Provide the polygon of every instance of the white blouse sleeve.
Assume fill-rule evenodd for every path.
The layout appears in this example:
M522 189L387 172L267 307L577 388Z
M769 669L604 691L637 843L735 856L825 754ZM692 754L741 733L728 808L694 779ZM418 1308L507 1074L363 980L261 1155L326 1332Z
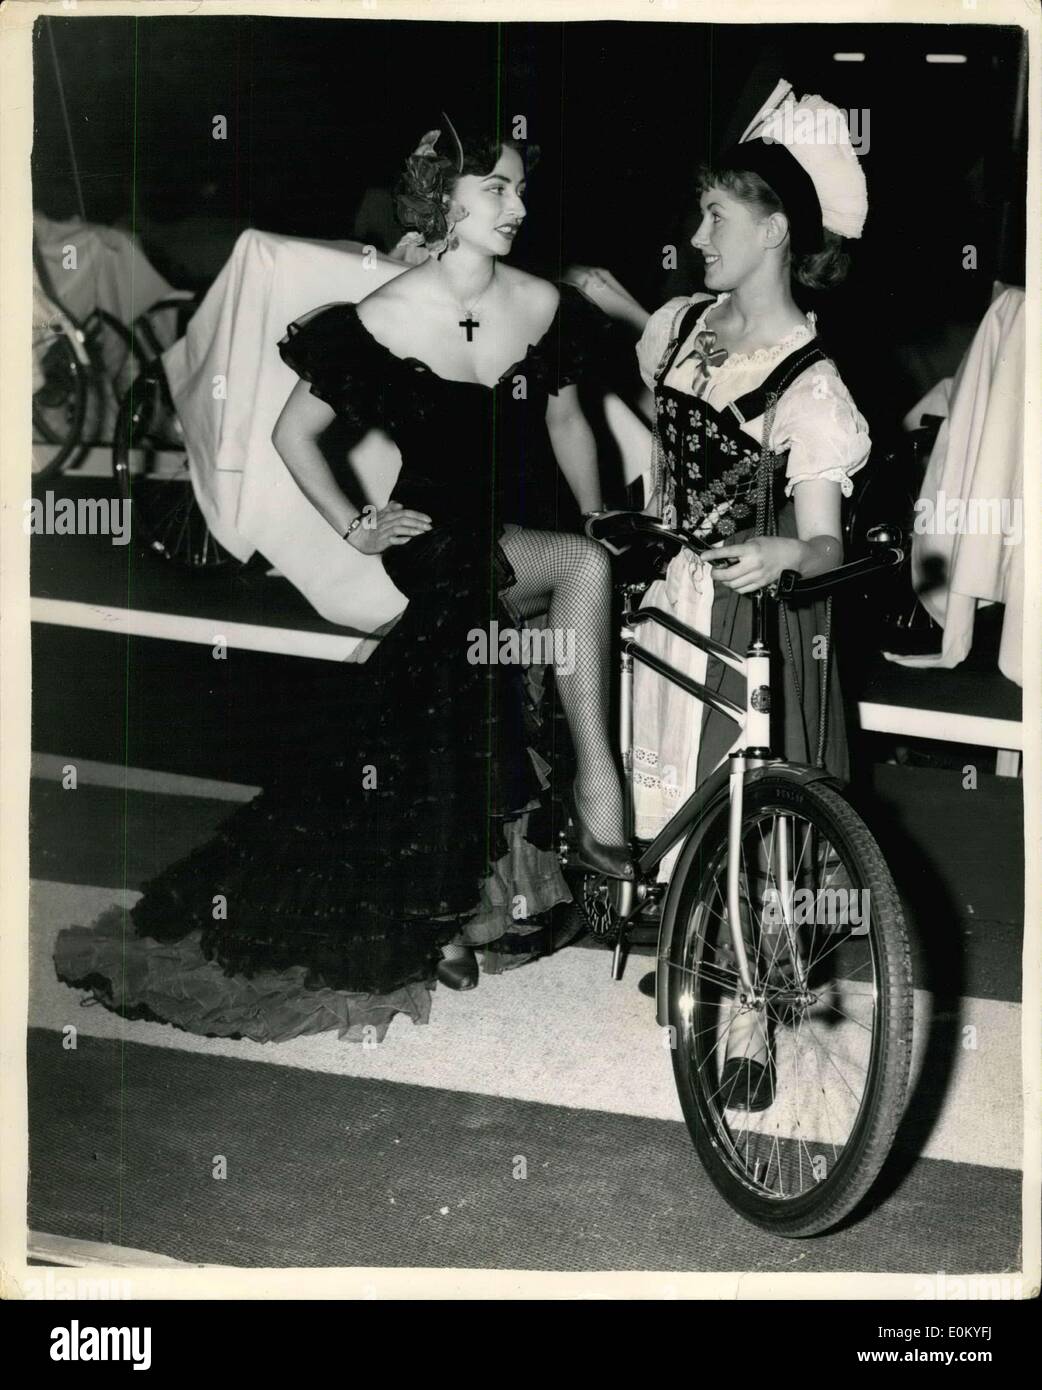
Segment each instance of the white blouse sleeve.
M654 388L655 380L671 338L673 327L681 310L689 305L713 296L696 295L690 297L684 296L672 298L651 315L636 346L636 352L640 373L645 385L650 389Z
M844 496L850 496L853 490L852 475L866 464L871 450L871 441L866 421L858 411L845 385L831 362L819 362L808 368L786 389L778 402L773 431L773 448L778 452L788 449L785 491L790 496L796 484L808 480L831 480L840 484Z

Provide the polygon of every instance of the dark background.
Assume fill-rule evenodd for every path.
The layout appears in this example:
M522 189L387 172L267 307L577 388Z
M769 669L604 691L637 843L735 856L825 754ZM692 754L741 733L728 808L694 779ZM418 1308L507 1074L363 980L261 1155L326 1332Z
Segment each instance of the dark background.
M518 264L552 277L573 261L608 266L651 309L670 295L699 288L693 260L685 260L684 218L693 205L697 163L743 130L776 78L786 76L801 93L818 93L843 108L868 108L870 145L864 160L871 212L848 282L817 305L819 324L875 434L890 430L931 381L951 371L990 298L993 280L1024 284L1025 138L1016 121L1021 30L994 26L695 25L676 23L485 24L236 17L127 17L38 20L35 37L34 203L54 217L76 213L136 230L155 264L180 288L206 289L246 226L325 239L351 238L363 190L392 184L402 161L445 107L458 123L509 121L521 112L542 155L530 184L528 221L514 253ZM680 274L663 273L662 247L680 246ZM963 53L964 64L926 64L927 52ZM212 139L213 116L228 118L228 139ZM977 269L963 269L963 247L977 246ZM834 52L864 52L864 63L836 62Z

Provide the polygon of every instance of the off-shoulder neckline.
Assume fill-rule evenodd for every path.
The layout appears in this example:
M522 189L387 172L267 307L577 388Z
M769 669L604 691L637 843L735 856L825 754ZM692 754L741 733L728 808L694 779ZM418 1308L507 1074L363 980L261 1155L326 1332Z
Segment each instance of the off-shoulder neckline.
M533 353L539 349L554 330L558 323L566 291L575 288L564 282L559 282L557 286L559 293L558 301L551 321L536 342L529 344L523 356L508 366L495 382L489 383L444 377L423 360L413 356L403 357L395 353L385 344L375 337L362 321L357 312L357 304L349 303L345 306L350 312L356 325L370 342L385 355L397 363L423 372L446 384L475 388L487 391L495 391L511 376L528 362Z

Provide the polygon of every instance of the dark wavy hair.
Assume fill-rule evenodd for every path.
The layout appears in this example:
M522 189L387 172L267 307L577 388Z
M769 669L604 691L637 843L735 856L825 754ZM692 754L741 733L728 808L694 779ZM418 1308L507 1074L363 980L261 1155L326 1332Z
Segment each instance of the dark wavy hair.
M847 276L851 262L844 238L826 228L823 232L823 250L791 256L790 274L797 283L811 290L825 290L840 284ZM753 171L703 164L697 174L697 196L700 197L712 187L722 188L739 200L757 209L762 216L785 211L783 204L769 184Z
M486 132L460 131L458 148L452 131L443 118L440 123L441 133L431 154L409 155L395 190L395 203L397 218L403 227L420 233L425 243L431 245L443 242L447 235L446 204L459 177L466 175L486 175L494 168L504 148L513 149L520 155L526 175L534 168L540 156L537 145L509 137L499 138ZM460 147L463 156L461 169L459 157Z

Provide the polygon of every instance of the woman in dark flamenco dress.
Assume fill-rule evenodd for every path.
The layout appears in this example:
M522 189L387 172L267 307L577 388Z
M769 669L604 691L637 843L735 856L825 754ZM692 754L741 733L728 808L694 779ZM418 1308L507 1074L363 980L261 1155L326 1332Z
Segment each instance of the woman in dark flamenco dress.
M399 197L399 215L431 254L356 305L334 302L292 323L278 350L300 377L277 423L272 439L304 493L347 543L380 559L408 603L363 667L344 668L344 681L369 681L365 720L313 719L294 758L283 757L262 793L234 813L210 841L152 879L129 914L113 908L90 927L61 932L54 954L58 976L127 1016L164 1020L198 1033L276 1040L331 1028L352 1039L382 1036L396 1011L426 1021L433 982L469 989L479 980L474 947L484 947L486 970L523 960L524 934L569 894L552 849L547 759L537 747L548 726L518 665L497 662L496 641L537 614L546 614L545 640L574 750L576 775L569 799L581 859L620 878L631 876L620 785L607 732L610 577L606 552L583 536L531 526L552 516L535 462L553 452L582 513L602 507L593 436L578 406L576 381L599 354L608 322L574 287L548 283L504 263L525 213L525 165L515 143L458 137L431 131L409 159ZM337 416L357 439L378 427L396 443L403 461L392 498L384 508L356 508L338 484L316 441Z

